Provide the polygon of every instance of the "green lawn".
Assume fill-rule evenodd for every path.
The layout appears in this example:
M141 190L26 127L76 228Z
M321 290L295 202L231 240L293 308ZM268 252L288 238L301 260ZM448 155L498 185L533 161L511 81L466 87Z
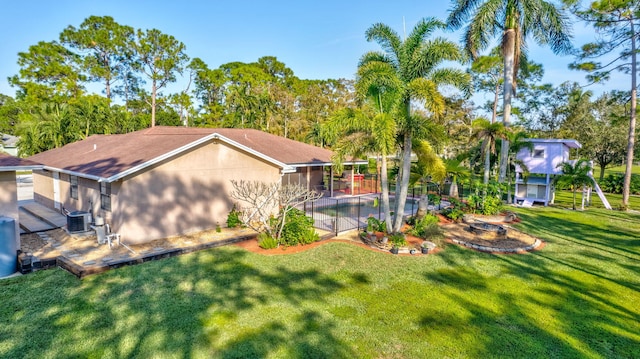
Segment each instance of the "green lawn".
M296 255L262 257L231 246L119 269L80 280L58 269L0 281L0 358L130 358L466 358L640 358L640 215L595 209L584 212L538 207L517 210L524 222L519 226L548 241L545 249L525 255L494 255L476 252L451 245L438 255L403 257L384 254L341 243L330 243Z
M610 167L605 169L605 176L610 173L620 173L624 174L626 169L626 165L622 165L620 166ZM635 164L632 168L632 173L635 174L640 174L640 166ZM600 171L600 167L596 165L594 165L594 176L599 176Z
M567 208L572 208L572 199L573 193L568 190L556 190L555 206ZM617 194L605 193L606 197L613 209L619 209L622 205L622 194ZM629 208L633 210L640 210L640 196L634 195L629 196ZM592 190L592 203L590 208L605 208L596 192ZM581 204L581 191L578 191L576 195L576 208L580 208Z

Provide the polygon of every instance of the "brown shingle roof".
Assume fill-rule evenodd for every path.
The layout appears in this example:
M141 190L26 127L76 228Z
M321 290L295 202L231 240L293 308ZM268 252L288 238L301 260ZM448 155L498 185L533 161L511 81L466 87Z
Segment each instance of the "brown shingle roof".
M194 128L157 126L157 127L119 135L93 135L83 140L55 149L31 156L30 159L50 167L95 177L106 178L112 177L177 151L184 147L188 147L215 134L222 136L221 140L228 139L238 144L242 150L253 150L273 160L289 165L319 165L331 162L332 151L252 129L226 129Z
M0 170L7 169L9 168L13 170L19 167L36 167L40 166L39 164L30 160L20 158L9 155L4 153L0 153Z

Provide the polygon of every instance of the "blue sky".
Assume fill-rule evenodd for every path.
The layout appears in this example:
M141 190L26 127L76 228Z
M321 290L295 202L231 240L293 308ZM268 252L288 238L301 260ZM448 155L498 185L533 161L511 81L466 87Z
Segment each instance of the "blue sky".
M364 31L373 24L379 22L387 24L402 34L404 21L408 32L420 18L427 17L446 19L450 5L448 1L423 0L419 1L399 0L394 2L377 0L361 1L337 0L311 1L242 1L184 1L113 0L107 1L79 0L33 1L7 1L2 4L3 20L0 24L0 93L14 96L16 91L7 84L7 77L18 74L17 54L28 50L29 46L41 41L57 40L61 31L70 24L77 27L90 15L111 16L121 24L142 29L156 28L185 43L189 57L200 57L212 68L234 61L252 62L263 56L275 56L293 70L296 76L305 79L354 78L359 57L369 50L379 50L378 44L366 42ZM529 54L532 60L545 66L545 81L557 84L569 80L584 83L584 73L567 70L567 64L572 61L572 57L552 55L551 50L530 45ZM590 88L596 93L612 88L627 89L627 81ZM585 42L591 31L582 27L574 30L579 44ZM458 32L441 34L457 41L462 35Z

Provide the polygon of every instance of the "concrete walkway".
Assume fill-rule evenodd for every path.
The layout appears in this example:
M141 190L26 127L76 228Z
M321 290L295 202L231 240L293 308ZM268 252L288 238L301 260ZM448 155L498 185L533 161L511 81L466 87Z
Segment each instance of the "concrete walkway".
M19 201L19 220L21 231L21 233L41 232L63 227L67 224L66 216L33 201Z

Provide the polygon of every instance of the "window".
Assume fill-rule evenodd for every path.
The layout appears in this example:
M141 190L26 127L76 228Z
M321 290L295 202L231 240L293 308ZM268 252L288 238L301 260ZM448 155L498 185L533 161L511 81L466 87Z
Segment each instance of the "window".
M73 175L70 175L69 179L70 185L70 197L77 200L78 198L78 177Z
M111 183L102 182L100 183L101 205L101 209L105 210L106 211L111 211Z
M544 149L535 149L533 152L533 158L544 158Z

